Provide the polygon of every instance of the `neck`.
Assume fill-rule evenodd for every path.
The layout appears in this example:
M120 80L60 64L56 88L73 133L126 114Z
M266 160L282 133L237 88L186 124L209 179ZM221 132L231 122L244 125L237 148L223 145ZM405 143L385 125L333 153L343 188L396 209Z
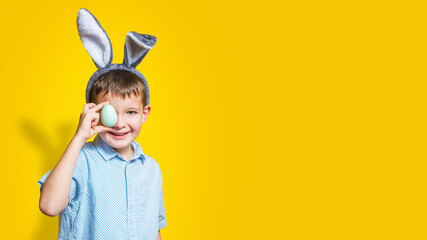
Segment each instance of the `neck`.
M128 163L132 157L134 152L132 148L131 147L130 145L129 147L128 147L124 149L114 149L119 153L117 154L121 155Z

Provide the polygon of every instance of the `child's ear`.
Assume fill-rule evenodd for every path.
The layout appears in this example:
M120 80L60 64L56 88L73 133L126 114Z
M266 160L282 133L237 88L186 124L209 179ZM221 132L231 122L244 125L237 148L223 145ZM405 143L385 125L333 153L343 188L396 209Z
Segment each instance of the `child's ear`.
M126 36L124 53L124 57L123 64L129 67L135 68L142 60L145 57L149 50L153 48L156 43L157 39L156 37L151 35L145 34L141 34L131 31Z
M99 69L111 64L113 59L111 42L108 36L95 17L87 10L83 8L79 10L77 20L77 26L79 35L84 46L87 51L97 67Z
M145 106L143 110L142 123L145 123L148 118L149 113L151 112L151 106L147 105L148 106Z

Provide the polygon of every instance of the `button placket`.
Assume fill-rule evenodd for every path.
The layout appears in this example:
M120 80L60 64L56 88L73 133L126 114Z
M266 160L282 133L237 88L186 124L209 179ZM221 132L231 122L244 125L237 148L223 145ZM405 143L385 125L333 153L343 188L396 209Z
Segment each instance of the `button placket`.
M132 170L132 165L130 161L126 165L127 173L126 175L127 191L128 215L128 228L129 232L128 233L129 239L136 239L136 232L135 211L135 204L134 187L133 180L132 175L133 177Z

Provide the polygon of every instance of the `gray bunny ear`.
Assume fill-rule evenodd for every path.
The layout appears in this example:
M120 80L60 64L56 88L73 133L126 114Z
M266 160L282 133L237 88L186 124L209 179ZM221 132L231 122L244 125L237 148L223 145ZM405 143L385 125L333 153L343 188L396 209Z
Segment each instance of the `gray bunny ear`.
M124 53L124 57L123 64L129 67L135 68L142 60L145 57L149 50L153 48L157 40L155 36L145 34L141 34L131 31L126 36Z
M111 42L108 36L95 17L87 10L83 8L79 10L77 20L77 25L80 38L85 48L94 62L98 69L103 68L108 65L112 64L112 47Z

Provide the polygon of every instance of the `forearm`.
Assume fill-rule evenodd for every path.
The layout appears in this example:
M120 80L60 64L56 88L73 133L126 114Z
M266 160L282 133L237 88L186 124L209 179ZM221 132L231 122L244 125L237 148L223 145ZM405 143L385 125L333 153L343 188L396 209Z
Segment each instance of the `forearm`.
M70 188L73 175L75 167L79 154L79 153L85 142L84 140L75 136L70 142L64 153L44 183L41 190L39 206L41 211L45 214L49 216L55 216L61 212L66 206L68 202Z
M159 229L157 239L155 240L162 240L160 232L160 231Z

